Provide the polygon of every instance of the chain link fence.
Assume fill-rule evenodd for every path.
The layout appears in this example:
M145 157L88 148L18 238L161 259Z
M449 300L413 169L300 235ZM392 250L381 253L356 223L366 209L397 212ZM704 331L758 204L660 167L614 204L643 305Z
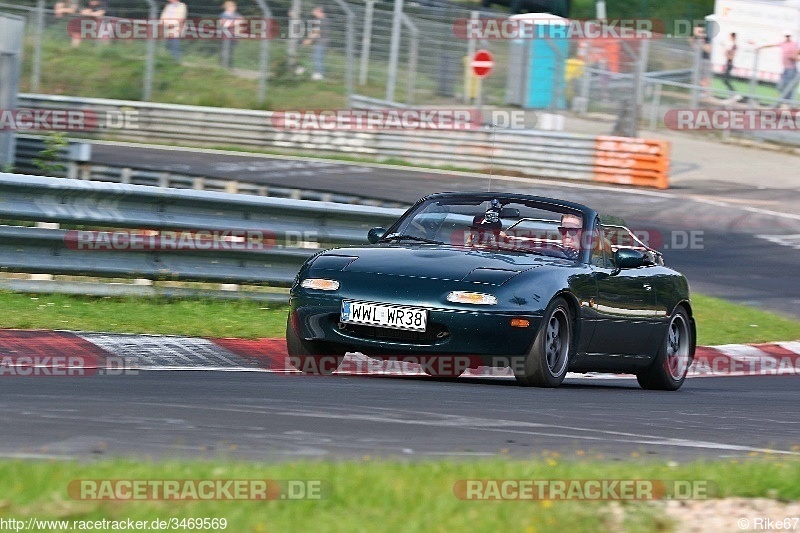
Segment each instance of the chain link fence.
M538 40L466 40L455 31L457 23L469 18L496 19L507 16L490 10L476 11L442 1L408 2L400 13L389 2L335 0L241 0L236 8L242 17L272 18L280 30L274 39L225 41L206 39L181 39L179 64L168 52L164 41L111 39L79 40L70 33L70 15L57 16L50 1L43 11L30 0L27 5L0 2L0 9L27 18L22 91L200 105L262 109L319 109L342 108L354 104L471 107L481 104L489 108L519 106L541 114L560 115L568 111L606 124L608 133L635 137L641 127L655 129L664 126L663 115L671 108L723 108L740 105L770 108L796 103L796 92L781 99L773 87L740 70L736 93L722 86L719 71L703 79L703 58L689 38L621 39L571 39L553 49L555 59L544 69L531 59ZM160 15L165 2L152 0L114 1L106 18L142 19ZM324 79L316 81L315 46L306 41L313 31L313 6L321 6L325 15ZM480 83L471 73L469 59L478 48L490 51L494 57L493 72ZM188 2L190 19L217 20L222 8L200 8ZM561 123L540 121L538 126L558 129ZM395 24L399 29L399 40L392 40ZM768 134L758 132L751 134L768 139ZM303 31L289 34L299 24Z

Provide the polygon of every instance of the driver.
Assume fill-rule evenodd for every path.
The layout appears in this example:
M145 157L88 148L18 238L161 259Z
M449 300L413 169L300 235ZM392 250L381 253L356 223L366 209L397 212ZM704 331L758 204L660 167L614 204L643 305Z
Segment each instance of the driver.
M471 232L469 244L486 244L489 242L498 242L501 237L502 223L500 219L501 207L500 202L496 199L492 199L484 214L479 214L474 217L470 228Z
M568 259L574 260L578 258L580 249L580 238L582 227L582 221L580 216L569 214L563 215L558 229L561 235L562 240L563 252Z

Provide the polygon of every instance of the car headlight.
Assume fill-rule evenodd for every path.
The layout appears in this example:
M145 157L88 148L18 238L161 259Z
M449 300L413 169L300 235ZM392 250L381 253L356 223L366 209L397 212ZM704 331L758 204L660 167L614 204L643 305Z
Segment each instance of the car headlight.
M330 291L334 291L339 289L340 285L339 281L319 278L308 278L304 280L300 284L302 288L319 290Z
M463 291L453 291L448 294L446 298L448 302L480 305L497 305L497 298L492 295L483 293Z

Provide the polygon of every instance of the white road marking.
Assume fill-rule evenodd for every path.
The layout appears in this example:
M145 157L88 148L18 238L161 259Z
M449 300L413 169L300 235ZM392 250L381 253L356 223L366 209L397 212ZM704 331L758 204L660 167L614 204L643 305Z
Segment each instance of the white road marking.
M773 235L763 234L759 234L755 237L766 240L774 244L800 250L800 234L793 234L783 235L777 234Z
M320 418L332 420L360 421L393 424L444 427L454 427L480 431L520 434L582 440L675 447L722 450L800 456L799 452L716 442L674 438L634 433L558 425L502 419L493 419L417 411L406 411L391 409L371 408L378 413L371 414L365 411L324 412L316 407L310 411L289 408L269 407L238 406L234 408L207 405L175 404L166 404L158 403L159 407L170 407L182 409L199 409L226 412L248 412L293 417Z

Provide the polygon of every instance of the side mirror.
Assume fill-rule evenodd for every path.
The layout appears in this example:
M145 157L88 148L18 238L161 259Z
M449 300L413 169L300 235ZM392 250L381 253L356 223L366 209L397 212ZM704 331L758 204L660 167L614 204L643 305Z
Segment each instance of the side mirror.
M614 257L615 263L618 269L626 269L637 268L645 265L646 260L644 254L638 250L630 249L626 249L622 248L614 252Z
M369 230L367 238L370 244L376 244L380 238L386 233L386 229L382 227L376 227Z
M502 218L520 218L520 210L516 208L504 207L501 209L500 216Z

